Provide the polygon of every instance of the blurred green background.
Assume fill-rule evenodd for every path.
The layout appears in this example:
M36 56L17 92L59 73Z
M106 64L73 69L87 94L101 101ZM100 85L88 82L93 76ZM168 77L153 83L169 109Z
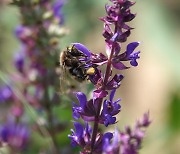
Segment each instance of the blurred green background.
M119 119L118 126L119 128L123 129L125 125L133 124L143 113L149 110L152 123L149 128L140 153L145 154L159 153L160 154L180 154L180 70L180 0L137 0L135 5L132 9L132 11L138 14L134 21L130 23L135 29L128 40L128 43L132 41L140 41L141 58L140 58L138 67L122 72L125 76L121 87L116 97L122 97L122 110L118 118ZM103 23L97 19L105 15L104 5L108 0L68 0L64 8L65 25L70 31L69 35L68 35L61 40L61 50L67 46L72 42L80 42L86 45L92 52L104 52L105 49L104 38L102 37ZM18 24L20 20L20 15L17 8L12 6L7 6L6 1L5 0L0 2L0 69L3 74L8 74L14 70L13 63L13 53L18 51L20 46L14 35L14 29Z

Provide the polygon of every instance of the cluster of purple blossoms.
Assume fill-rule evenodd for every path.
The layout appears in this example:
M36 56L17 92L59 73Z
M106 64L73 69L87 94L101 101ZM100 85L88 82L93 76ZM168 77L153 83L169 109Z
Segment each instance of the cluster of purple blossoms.
M115 154L114 150L117 146L121 150L117 153L126 154L134 154L138 152L144 134L141 130L141 127L147 127L150 123L147 115L145 115L144 120L149 124L141 123L138 124L134 131L129 128L128 127L125 133L117 131L114 134L110 133L105 133L99 132L99 124L103 124L107 127L108 126L116 123L116 115L121 111L121 105L118 103L122 100L120 98L115 101L113 100L115 95L116 89L120 87L121 82L124 77L122 74L117 74L113 75L112 70L114 68L118 70L123 70L131 67L125 65L124 61L129 61L131 66L138 66L137 59L141 58L139 56L140 51L135 51L137 46L138 48L139 42L133 42L128 44L125 51L121 50L122 43L125 42L130 35L132 28L126 24L135 18L135 14L131 13L130 9L135 3L128 0L110 0L113 4L104 6L108 15L99 19L104 22L104 28L103 35L105 39L106 47L106 52L107 56L102 53L98 54L95 54L91 52L83 45L79 43L73 43L74 46L85 55L86 59L78 59L87 65L84 66L88 68L93 67L96 73L89 75L89 79L95 88L92 98L88 101L86 95L82 92L76 92L76 96L78 100L78 104L73 102L73 107L72 107L74 119L79 119L80 117L85 121L86 125L84 129L81 124L76 122L74 123L75 131L72 130L72 135L68 135L70 136L72 145L79 145L82 149L81 153L87 154L89 153L93 154L100 153ZM106 65L106 70L104 74L101 70L101 65ZM94 124L93 130L89 128L88 122L93 122ZM134 139L135 143L130 142ZM109 94L109 100L107 97Z
M142 140L145 135L145 128L147 128L148 127L150 123L149 118L149 113L145 113L142 119L136 122L134 129L132 129L128 126L126 127L124 132L122 131L115 130L113 140L110 144L110 140L108 140L106 139L105 143L103 146L103 152L106 154L118 154L116 153L125 154L137 154L139 149L141 148Z
M0 100L1 104L7 104L11 106L11 113L15 118L7 124L0 124L1 129L0 134L1 142L5 142L9 144L9 146L17 146L20 150L26 144L29 137L26 130L22 125L21 122L24 112L23 99L16 95L16 90L19 90L26 101L30 105L37 111L44 111L47 116L46 122L48 126L47 127L53 141L53 137L52 133L55 129L55 124L53 124L53 116L52 109L55 104L60 104L60 98L57 92L59 88L59 79L58 75L56 71L56 62L58 61L59 53L58 54L59 49L58 45L59 43L59 39L68 32L65 29L62 25L64 21L62 13L62 7L65 1L61 0L52 1L46 0L40 0L36 1L28 0L13 0L12 4L18 6L22 15L21 20L21 24L16 28L15 33L21 44L21 50L15 54L14 61L14 65L17 70L17 72L11 75L10 79L12 84L1 86L0 91ZM58 122L58 127L60 125Z
M8 147L9 146L14 150L23 149L25 148L29 138L30 132L26 125L24 124L18 124L17 122L17 125L14 121L10 121L6 123L5 124L0 126L0 142L2 146L3 144L4 143L8 143Z

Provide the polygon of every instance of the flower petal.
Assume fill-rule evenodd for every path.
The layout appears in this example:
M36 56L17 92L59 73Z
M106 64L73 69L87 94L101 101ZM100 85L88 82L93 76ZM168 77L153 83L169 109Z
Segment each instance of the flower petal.
M71 44L75 45L76 49L80 50L82 52L89 57L91 57L91 53L88 48L86 48L83 44L79 43L73 43Z
M82 137L83 133L83 127L80 123L76 122L74 122L74 126L76 131L76 135L78 138Z
M130 55L140 43L141 42L133 42L127 45L127 55Z
M118 63L113 62L112 64L114 68L118 69L119 70L128 69L130 67L125 66L122 62L118 62Z
M93 98L96 98L94 99L99 98L103 98L107 96L108 92L104 90L95 90L93 93Z
M112 102L115 95L116 89L113 89L110 94L110 101Z
M84 108L85 108L85 107L87 100L86 95L85 94L81 92L77 92L76 95L77 98L79 102L81 107Z

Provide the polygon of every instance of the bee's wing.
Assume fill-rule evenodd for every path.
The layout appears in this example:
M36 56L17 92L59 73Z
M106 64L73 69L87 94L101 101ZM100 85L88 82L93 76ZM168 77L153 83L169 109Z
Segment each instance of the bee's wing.
M66 77L66 73L67 71L65 67L64 66L60 66L60 73L61 71L60 75L60 79L59 77L60 81L60 93L62 94L66 93L65 91L66 89L67 84L68 86L68 81Z
M77 82L69 72L68 68L67 68L63 66L61 66L60 70L61 68L60 83L60 93L63 94L68 94L70 92L74 91L78 86L78 80Z

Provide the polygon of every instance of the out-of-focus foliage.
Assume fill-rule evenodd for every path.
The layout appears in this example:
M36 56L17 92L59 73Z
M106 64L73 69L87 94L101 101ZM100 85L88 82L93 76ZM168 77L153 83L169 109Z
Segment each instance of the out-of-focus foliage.
M104 7L104 3L108 1L104 0L98 1L96 0L69 0L63 9L64 9L64 13L66 21L66 24L65 24L70 30L70 35L65 39L66 43L77 42L83 42L84 44L85 37L86 39L89 35L93 35L92 33L98 27L103 25L101 21L98 20L99 17L103 16L104 12L105 14Z
M176 133L180 133L180 90L176 90L178 91L174 91L176 92L172 94L170 103L168 107L168 112L167 116L168 120L168 126L169 126L171 130L173 135L176 135Z
M1 70L8 71L6 70L11 70L13 69L12 64L13 63L11 59L13 59L13 52L15 52L18 48L18 41L15 39L14 32L15 27L18 25L18 17L17 8L3 5L4 6L0 6L0 42L0 66Z

